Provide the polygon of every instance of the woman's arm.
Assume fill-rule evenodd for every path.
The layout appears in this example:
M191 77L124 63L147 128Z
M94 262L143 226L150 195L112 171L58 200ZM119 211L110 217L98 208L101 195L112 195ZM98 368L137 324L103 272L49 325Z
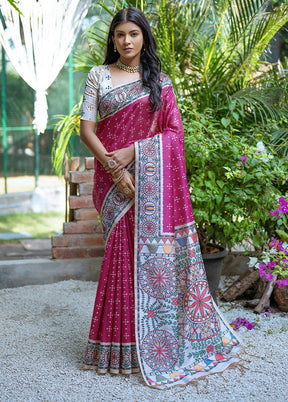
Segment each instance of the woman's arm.
M87 147L102 165L105 167L105 166L110 158L107 155L106 157L107 151L100 140L99 139L95 134L95 131L96 123L95 123L91 121L84 120L80 120L80 138L81 140Z
M84 120L80 120L80 138L83 142L102 165L111 174L113 179L117 179L125 167L134 160L135 155L134 144L129 147L118 150L108 153L106 149L95 133L96 123L90 121ZM121 181L117 185L121 192L126 195L124 189L128 188L132 192L128 195L134 198L135 192L134 179L130 173L126 171ZM114 169L110 169L106 163L111 159L116 161L117 165Z

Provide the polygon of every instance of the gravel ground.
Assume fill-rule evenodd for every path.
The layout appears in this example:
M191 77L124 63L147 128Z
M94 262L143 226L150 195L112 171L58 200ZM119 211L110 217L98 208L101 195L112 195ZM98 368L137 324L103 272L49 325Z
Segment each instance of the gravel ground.
M206 380L199 381L198 388L191 384L183 388L177 387L165 391L161 391L147 387L139 374L128 376L97 375L94 371L82 371L81 366L89 329L96 289L96 283L70 280L49 285L30 286L0 290L0 320L1 324L0 345L0 401L7 401L152 401L270 401L288 401L287 369L288 353L287 337L288 333L288 314L278 312L268 317L254 315L252 311L239 306L233 307L230 303L220 304L220 308L229 323L237 317L245 318L258 324L251 332L242 326L238 332L246 345L249 356L243 355L245 369L234 368L226 370L222 375L212 375Z

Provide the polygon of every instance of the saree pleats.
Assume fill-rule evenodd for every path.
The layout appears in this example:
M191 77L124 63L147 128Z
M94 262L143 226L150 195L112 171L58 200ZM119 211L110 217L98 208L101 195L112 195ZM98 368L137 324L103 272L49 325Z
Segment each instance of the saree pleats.
M134 284L133 264L134 252L133 248L134 234L134 207L131 207L129 211L124 215L114 228L110 236L106 245L106 249L102 264L89 337L83 368L88 369L95 369L100 373L105 373L109 371L116 374L119 373L128 374L139 371L135 341ZM117 253L115 250L115 245L117 245Z

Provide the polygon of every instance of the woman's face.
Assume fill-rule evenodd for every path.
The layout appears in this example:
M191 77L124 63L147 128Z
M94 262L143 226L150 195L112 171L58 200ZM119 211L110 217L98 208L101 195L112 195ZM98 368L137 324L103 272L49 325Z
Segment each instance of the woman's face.
M141 28L133 22L129 22L123 23L117 25L114 32L113 41L120 55L120 60L127 63L127 62L135 64L140 64L140 58L141 50L144 44L143 40L143 36Z

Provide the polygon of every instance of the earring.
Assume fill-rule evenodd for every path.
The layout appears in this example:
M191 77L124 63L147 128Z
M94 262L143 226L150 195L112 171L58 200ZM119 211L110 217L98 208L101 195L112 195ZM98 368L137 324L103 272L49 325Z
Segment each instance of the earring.
M117 49L115 43L114 46L114 52L117 52Z

